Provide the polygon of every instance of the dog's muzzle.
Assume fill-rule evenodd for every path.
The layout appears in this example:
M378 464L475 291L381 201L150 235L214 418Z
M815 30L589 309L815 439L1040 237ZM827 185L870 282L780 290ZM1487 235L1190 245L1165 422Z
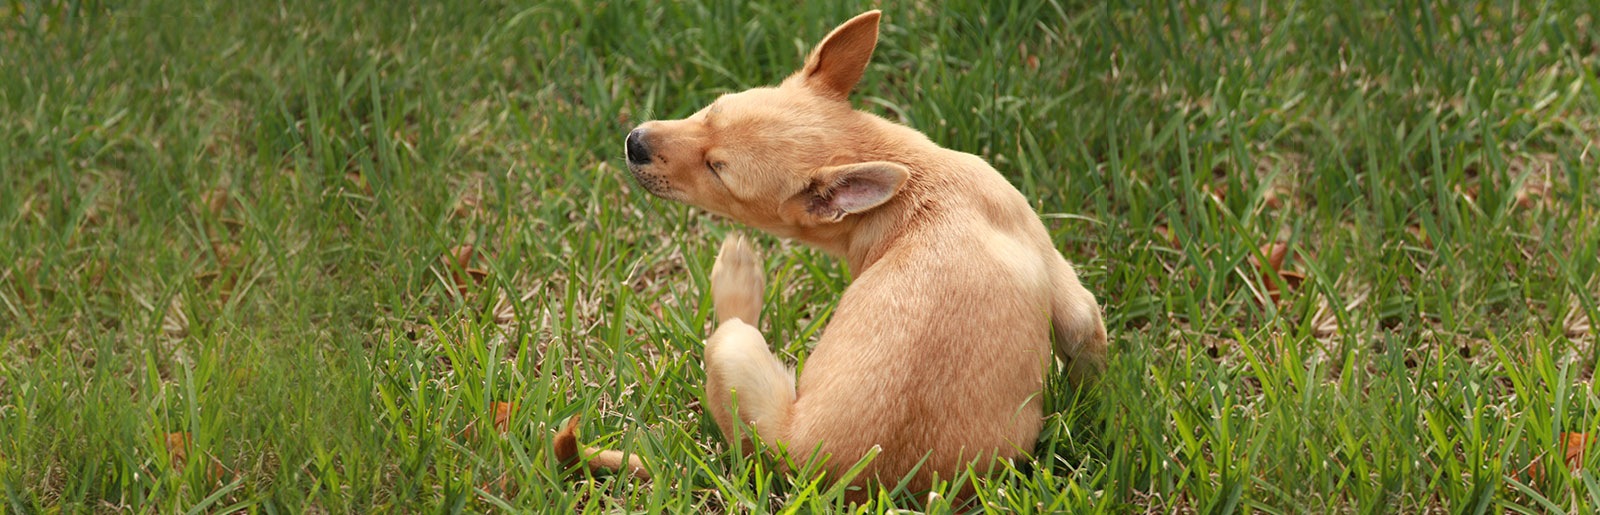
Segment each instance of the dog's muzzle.
M625 142L625 157L627 161L628 169L636 182L652 195L665 198L671 189L667 180L645 170L645 165L651 164L653 157L645 141L645 129L634 129L627 136Z

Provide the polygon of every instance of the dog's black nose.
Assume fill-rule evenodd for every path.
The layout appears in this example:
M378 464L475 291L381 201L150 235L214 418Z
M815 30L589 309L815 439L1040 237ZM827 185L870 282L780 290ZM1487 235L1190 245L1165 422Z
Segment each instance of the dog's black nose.
M651 156L648 148L643 141L644 129L635 129L627 135L625 149L627 159L630 164L639 165L645 164L651 162Z

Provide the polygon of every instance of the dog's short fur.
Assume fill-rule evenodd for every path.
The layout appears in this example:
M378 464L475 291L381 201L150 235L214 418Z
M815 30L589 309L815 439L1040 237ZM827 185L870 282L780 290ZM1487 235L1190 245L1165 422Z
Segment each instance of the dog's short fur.
M803 68L776 86L725 95L687 119L644 123L627 136L626 153L633 176L653 195L684 202L783 237L801 240L846 259L855 275L798 379L770 350L757 326L764 289L761 262L745 239L735 236L724 242L711 276L718 327L705 345L707 408L726 437L755 431L764 442L781 442L797 460L819 451L834 478L876 446L881 451L861 478L893 485L915 468L911 489L928 489L934 476L953 479L971 463L983 470L997 458L1023 458L1031 449L1041 428L1044 379L1053 352L1068 361L1073 379L1092 375L1104 362L1108 342L1095 297L1080 284L1072 266L1055 250L1043 224L1017 189L979 157L939 147L918 131L852 108L847 97L864 72L877 41L879 11L856 16L833 31L808 55ZM594 454L592 466L619 467L619 456ZM567 431L567 456L576 454Z

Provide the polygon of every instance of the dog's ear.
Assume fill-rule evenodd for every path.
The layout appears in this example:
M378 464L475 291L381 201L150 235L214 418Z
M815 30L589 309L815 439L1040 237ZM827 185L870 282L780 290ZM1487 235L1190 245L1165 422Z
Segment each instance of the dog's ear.
M860 79L873 53L878 37L878 27L881 14L879 10L872 10L854 17L836 28L815 47L806 60L804 67L788 80L797 81L822 96L842 100L847 99L848 95Z
M891 162L873 161L820 168L813 174L811 185L787 201L783 207L790 219L800 221L806 225L815 225L840 221L848 215L868 211L890 200L906 182L910 172L905 166Z

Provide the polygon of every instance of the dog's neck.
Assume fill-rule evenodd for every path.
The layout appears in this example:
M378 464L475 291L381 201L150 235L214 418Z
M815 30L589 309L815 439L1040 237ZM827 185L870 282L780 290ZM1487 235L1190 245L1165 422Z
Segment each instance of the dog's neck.
M930 202L929 190L944 188L949 179L942 171L923 168L920 163L936 162L934 154L950 152L935 144L919 131L858 110L857 133L864 135L857 140L860 146L854 150L860 161L890 161L906 166L912 173L894 198L873 210L852 216L836 224L842 233L823 240L811 240L826 250L845 259L854 275L860 275L915 230L913 226L939 214L940 207Z

